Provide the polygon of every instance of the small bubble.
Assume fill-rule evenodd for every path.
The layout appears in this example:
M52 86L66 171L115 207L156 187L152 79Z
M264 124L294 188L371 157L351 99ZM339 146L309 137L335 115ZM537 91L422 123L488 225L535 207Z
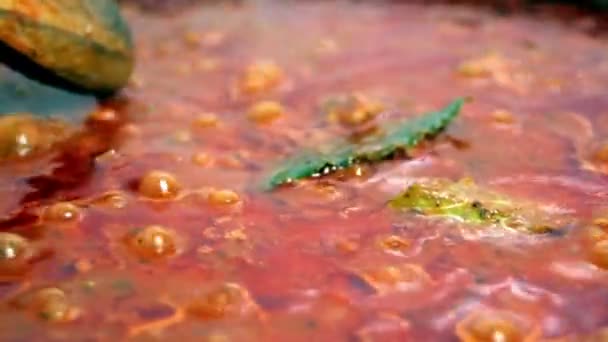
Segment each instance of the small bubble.
M213 290L202 297L196 300L189 306L188 311L191 315L200 319L209 320L221 319L227 316L238 315L246 313L256 306L252 303L247 291L237 284L227 283Z
M323 111L327 114L329 122L336 122L345 127L351 128L363 126L365 124L371 121L380 113L384 110L384 105L376 100L371 99L364 95L359 93L353 93L355 94L344 96L338 96L330 99L322 105Z
M407 240L400 237L396 235L391 235L385 238L380 241L380 246L384 249L388 251L395 252L402 252L410 248L411 243Z
M495 110L492 114L492 118L496 123L505 124L512 124L515 120L515 119L512 113L508 111L504 110Z
M15 158L19 159L28 157L37 153L49 150L54 144L67 137L68 133L68 126L60 121L35 118L29 114L19 113L0 117L0 158Z
M202 152L201 152L194 154L192 157L192 162L196 165L203 166L207 166L211 164L212 160L211 156L209 154Z
M239 89L246 94L257 94L274 88L279 85L283 77L283 73L280 67L272 61L261 61L252 64L249 66L240 80L239 85Z
M81 216L81 209L77 206L69 202L60 202L52 205L46 208L43 215L44 218L52 222L73 222L79 220Z
M359 244L356 240L352 239L339 239L335 244L335 248L341 253L346 254L350 254L355 252L360 248Z
M594 154L594 159L599 162L603 163L607 163L608 161L608 143L606 144L605 144L598 149L596 151Z
M168 199L175 198L181 190L181 186L175 176L167 172L157 170L153 170L145 174L141 179L139 183L138 190L139 194L145 197L155 199Z
M127 236L127 244L132 252L145 259L154 259L166 257L176 254L177 250L177 245L174 234L164 227L153 225L135 231Z
M215 205L231 205L236 203L240 201L239 195L235 192L231 190L223 189L225 190L214 190L209 193L207 198L209 203Z
M185 44L191 47L196 47L200 45L202 38L201 40L201 36L198 32L192 31L186 31L183 35L183 39Z
M19 275L25 272L29 266L29 261L33 255L32 247L28 240L16 234L11 233L1 232L0 235L0 276L10 276Z
M127 195L119 191L113 191L101 195L100 197L95 199L92 203L102 206L104 206L116 209L121 209L126 207L128 203Z
M608 240L601 240L595 243L594 243L590 251L590 259L592 263L599 267L604 269L608 269Z
M217 115L213 113L202 113L196 117L192 124L193 126L201 128L207 128L214 127L218 126L218 125L220 121Z
M252 121L258 124L267 124L272 122L281 117L284 113L284 109L280 103L273 101L263 101L257 103L251 107L248 113L248 118Z
M463 341L498 342L523 341L525 336L520 327L507 317L504 317L496 313L488 312L486 313L482 312L473 315L466 318L457 325L457 334Z
M28 293L17 299L17 306L23 309L29 310L38 317L46 321L58 323L71 321L77 318L79 314L79 310L70 303L64 291L55 287L51 287L41 289Z
M98 108L98 109L89 114L88 119L95 122L107 122L105 123L116 122L119 118L117 113L114 109L108 108Z

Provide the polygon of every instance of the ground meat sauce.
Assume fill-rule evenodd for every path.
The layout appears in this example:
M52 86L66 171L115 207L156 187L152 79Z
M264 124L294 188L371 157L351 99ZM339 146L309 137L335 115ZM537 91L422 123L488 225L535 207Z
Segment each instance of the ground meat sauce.
M566 22L524 13L506 16L475 7L329 2L282 3L261 1L257 3L196 4L164 14L125 3L125 13L135 33L138 65L128 88L93 111L82 125L37 120L25 114L0 119L2 134L0 220L0 339L4 341L178 341L457 341L605 341L608 337L608 144L608 42L603 35L587 35L592 17ZM359 165L331 174L264 191L259 184L277 163L298 151L347 134L365 132L375 124L439 109L456 97L470 97L458 118L443 133L407 154L381 163ZM474 181L476 186L549 209L572 219L560 229L533 233L472 225L448 218L432 217L394 209L387 203L415 181L433 178ZM472 209L482 208L479 201L471 201Z

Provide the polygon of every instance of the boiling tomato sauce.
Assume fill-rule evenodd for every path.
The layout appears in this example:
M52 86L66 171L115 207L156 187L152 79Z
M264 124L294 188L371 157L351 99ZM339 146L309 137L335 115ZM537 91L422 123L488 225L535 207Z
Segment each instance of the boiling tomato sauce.
M138 65L129 87L94 111L83 124L67 128L57 141L41 138L58 132L26 121L17 130L27 141L4 154L0 168L1 206L0 338L5 341L91 340L322 341L573 341L606 339L608 323L608 217L607 142L608 136L608 42L603 35L592 37L584 33L590 19L567 24L547 17L524 14L504 16L473 7L331 2L291 3L261 2L193 6L166 14L124 6L137 42ZM345 134L374 114L376 120L407 118L439 108L455 97L470 96L459 118L442 134L403 158L360 166L263 192L260 183L279 161L301 150ZM463 225L453 220L432 218L391 209L386 204L413 181L431 177L459 180L467 176L483 187L520 199L539 203L574 218L571 224L555 234L531 234ZM326 102L341 97L351 104L346 111L331 113ZM23 150L23 144L43 147Z

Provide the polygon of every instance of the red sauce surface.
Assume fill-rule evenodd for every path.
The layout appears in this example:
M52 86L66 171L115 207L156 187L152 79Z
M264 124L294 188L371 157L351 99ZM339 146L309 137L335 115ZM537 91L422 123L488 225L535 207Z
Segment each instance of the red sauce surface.
M608 273L592 252L604 235L599 219L608 218L606 166L600 152L608 134L608 43L604 37L588 37L579 26L527 15L501 16L469 7L334 3L287 4L264 2L241 5L198 5L170 15L146 13L130 7L125 10L136 36L139 63L131 86L117 99L103 106L109 112L98 112L71 138L36 158L4 162L0 167L2 230L28 238L32 254L18 273L0 272L0 337L3 341L48 340L223 341L429 341L433 340L500 341L522 340L573 341L600 335L608 323ZM330 176L263 193L258 184L275 163L301 149L345 132L322 111L324 99L353 92L378 102L394 117L407 117L439 108L458 95L474 98L449 130L409 158L399 159ZM416 177L472 178L485 188L555 207L577 218L577 223L558 236L486 231L395 212L385 204ZM249 108L261 101L275 101L283 107L282 113L256 119ZM246 85L246 70L262 60L268 73Z

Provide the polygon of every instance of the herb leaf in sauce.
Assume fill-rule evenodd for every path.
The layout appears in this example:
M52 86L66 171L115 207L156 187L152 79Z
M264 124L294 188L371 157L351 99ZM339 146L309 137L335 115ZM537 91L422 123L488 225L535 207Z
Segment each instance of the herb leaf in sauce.
M455 183L444 179L431 179L411 184L407 189L389 202L390 207L400 210L408 210L430 217L434 216L451 218L472 226L495 226L510 230L535 234L544 233L558 233L562 227L568 223L560 213L553 212L535 203L516 200L477 186L471 179L464 179Z
M356 143L350 143L344 139L335 143L324 152L311 149L304 151L280 165L265 182L264 187L269 190L278 186L311 176L325 175L340 169L348 167L356 163L367 162L378 162L390 158L395 152L408 148L414 147L426 138L432 137L444 130L458 115L465 100L459 97L440 111L428 113L417 118L401 122L392 122L383 125L380 130L383 134L369 136Z

